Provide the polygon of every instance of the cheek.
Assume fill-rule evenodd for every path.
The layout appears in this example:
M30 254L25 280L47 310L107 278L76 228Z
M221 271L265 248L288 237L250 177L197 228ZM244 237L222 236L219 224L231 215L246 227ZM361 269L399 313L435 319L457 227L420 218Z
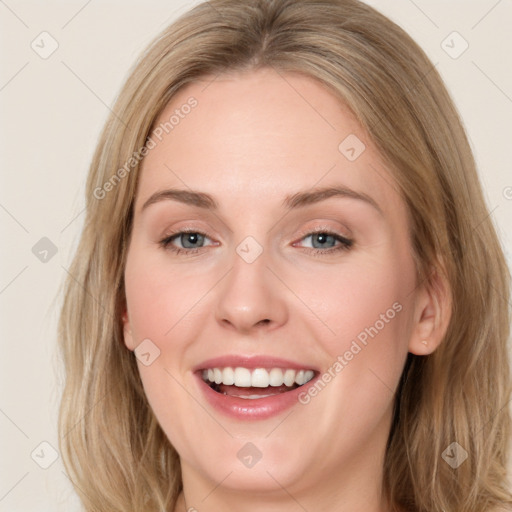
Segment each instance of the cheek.
M298 293L307 298L307 303L317 316L315 329L318 339L322 340L326 350L333 358L349 349L352 341L357 340L363 347L370 348L369 340L379 340L379 351L393 351L393 347L402 349L407 346L407 312L410 308L408 296L413 288L414 272L412 258L388 250L381 251L378 257L367 257L355 258L346 264L321 270L315 269L315 280L299 279Z
M200 323L196 322L194 304L207 292L208 284L194 276L186 276L178 269L174 269L134 246L128 256L125 274L125 288L134 346L145 340L151 340L151 357L158 356L147 365L137 360L139 372L149 404L160 424L179 453L189 453L190 449L189 422L191 417L195 417L197 406L191 399L184 378L186 366L187 340L200 332Z
M196 306L207 293L211 285L207 275L203 275L199 279L197 273L189 273L185 274L179 266L172 266L165 263L165 259L148 257L143 251L135 248L128 257L125 275L126 296L132 331L138 342L146 338L157 340L159 344L166 343L173 338L173 334L187 326L193 329Z
M313 309L322 321L315 322L315 338L321 343L324 353L328 354L327 369L324 373L324 381L328 383L319 400L315 400L319 415L327 403L350 404L351 411L357 416L366 417L372 414L375 421L382 416L391 403L407 356L412 312L412 291L415 280L414 260L405 246L403 250L390 247L379 247L378 255L369 253L364 257L355 258L345 265L341 265L333 271L317 272L314 283L303 284L302 293L308 296ZM304 403L313 397L305 396Z

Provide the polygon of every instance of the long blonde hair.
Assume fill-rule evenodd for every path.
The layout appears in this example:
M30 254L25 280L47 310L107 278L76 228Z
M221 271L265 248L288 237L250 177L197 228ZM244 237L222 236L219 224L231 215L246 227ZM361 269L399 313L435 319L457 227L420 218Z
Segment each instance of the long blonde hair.
M397 395L384 468L384 487L395 510L484 512L512 503L506 484L506 463L511 421L507 409L511 388L507 347L509 331L509 273L480 186L470 146L456 109L437 71L417 44L398 26L372 8L355 0L211 0L192 9L157 37L133 69L114 106L99 141L88 176L86 222L67 280L58 333L66 371L66 382L60 413L61 450L70 476L87 511L172 511L182 486L178 455L157 423L144 394L133 354L124 347L121 317L125 306L123 276L141 157L156 117L179 89L203 76L272 66L278 73L300 72L321 82L351 108L389 165L410 212L412 245L419 279L435 287L435 274L444 271L453 297L452 316L444 342L430 357L409 355ZM468 459L455 470L441 458L443 451L455 441L467 451Z

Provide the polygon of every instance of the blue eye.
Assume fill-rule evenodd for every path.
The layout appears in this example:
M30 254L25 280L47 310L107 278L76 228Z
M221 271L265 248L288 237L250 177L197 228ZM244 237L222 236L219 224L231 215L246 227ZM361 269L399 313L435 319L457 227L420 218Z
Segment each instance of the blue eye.
M165 248L178 253L194 253L203 248L204 246L205 239L209 239L206 234L195 231L183 231L181 232L175 233L161 240L160 245ZM175 241L179 241L182 247L177 247L174 245Z
M196 248L195 245L199 244L199 245L203 244L205 239L205 235L198 233L181 233L175 237L181 242L183 248L191 249Z
M304 236L301 240L305 240L310 239L310 244L306 248L311 249L314 254L326 254L339 251L348 250L353 245L353 241L346 238L336 233L323 230L321 231L315 231Z
M177 254L184 254L189 255L197 253L208 245L216 245L212 243L205 245L205 241L211 240L206 234L198 231L181 231L169 235L159 242L160 246ZM309 233L304 236L299 240L305 240L310 239L309 246L302 247L310 252L319 255L324 255L335 252L349 250L353 244L353 241L333 232L323 230ZM292 246L299 246L295 242Z

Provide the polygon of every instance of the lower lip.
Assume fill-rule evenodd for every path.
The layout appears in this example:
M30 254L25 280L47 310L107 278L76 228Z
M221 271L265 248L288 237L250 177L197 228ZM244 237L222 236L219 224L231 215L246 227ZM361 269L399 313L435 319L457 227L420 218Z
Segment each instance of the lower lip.
M200 375L196 374L199 383L199 387L209 403L217 410L224 414L240 420L253 420L266 419L277 415L290 408L295 404L299 404L298 395L305 392L317 380L318 376L316 376L306 384L292 390L263 398L255 399L245 399L226 395L215 391L207 384L204 381Z

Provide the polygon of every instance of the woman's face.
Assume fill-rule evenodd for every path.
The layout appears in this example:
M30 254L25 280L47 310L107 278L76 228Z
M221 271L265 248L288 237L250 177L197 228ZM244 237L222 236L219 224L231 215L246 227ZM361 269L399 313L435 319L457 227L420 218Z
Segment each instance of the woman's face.
M127 313L124 318L126 346L135 351L144 388L158 421L180 456L184 481L213 502L217 493L235 490L270 492L281 488L298 499L306 488L336 488L342 482L358 486L364 473L378 482L390 425L394 395L408 351L423 354L431 349L420 342L426 337L426 296L417 284L408 231L407 210L394 181L371 141L348 109L318 82L297 74L280 75L270 69L208 78L188 86L175 96L157 121L141 171L125 275Z

